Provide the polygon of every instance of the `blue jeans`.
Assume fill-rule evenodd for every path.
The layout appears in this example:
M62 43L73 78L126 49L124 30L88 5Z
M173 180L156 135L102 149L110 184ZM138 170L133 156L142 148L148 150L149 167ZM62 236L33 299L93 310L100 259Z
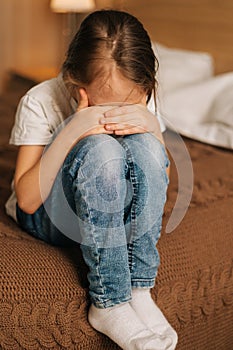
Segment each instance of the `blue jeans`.
M148 133L119 137L115 137L105 134L90 136L83 139L70 151L57 177L48 199L34 214L26 214L17 206L17 216L19 224L30 234L51 244L63 246L72 245L76 242L80 243L83 256L88 268L89 293L92 301L96 307L105 308L131 300L131 289L137 287L152 288L154 284L159 264L159 255L155 245L160 237L162 217L166 196L168 181L166 169L169 163L164 146L153 136Z

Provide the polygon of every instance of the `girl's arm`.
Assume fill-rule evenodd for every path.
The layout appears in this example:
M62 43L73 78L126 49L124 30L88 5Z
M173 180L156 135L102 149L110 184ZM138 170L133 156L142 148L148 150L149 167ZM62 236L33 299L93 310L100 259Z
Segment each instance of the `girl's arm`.
M20 146L17 159L14 183L18 204L21 209L27 213L31 214L35 212L47 197L52 187L57 174L65 158L75 141L78 142L78 132L75 136L69 131L73 131L67 126L65 132L61 131L59 135L54 140L51 145L43 155L44 146Z
M40 164L40 160L45 146L20 146L18 151L14 181L14 185L16 193L18 204L21 209L28 213L33 213L35 207L39 207L41 202L40 192L39 185L39 172L38 168ZM30 207L27 207L27 200L28 202ZM35 202L33 206L32 200Z
M60 132L46 151L44 146L36 146L30 145L24 146L20 146L17 159L14 183L18 204L23 211L30 214L34 213L45 200L48 196L54 183L56 176L66 157L69 152L76 143L84 137L94 134L103 133L111 134L112 132L105 129L99 122L99 121L103 114L101 107L88 107L88 100L84 90L80 90L80 94L79 109L73 118Z

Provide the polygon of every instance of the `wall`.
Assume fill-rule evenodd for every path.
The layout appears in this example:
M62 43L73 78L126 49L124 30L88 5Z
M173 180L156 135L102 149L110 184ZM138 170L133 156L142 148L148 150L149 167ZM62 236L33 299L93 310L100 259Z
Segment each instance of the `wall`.
M28 69L28 67L39 67L60 67L63 60L66 42L66 37L64 31L66 25L67 16L63 14L52 13L50 10L50 0L0 0L0 91L1 89L7 72L12 68ZM122 0L95 0L98 8L114 7L115 3L118 2L121 4Z
M152 39L159 41L171 47L178 47L193 50L210 52L214 56L216 67L216 73L228 71L233 71L233 0L124 0L124 8L132 13L142 20L151 35Z
M44 65L48 66L58 64L59 60L57 53L60 49L60 37L62 21L59 15L52 13L49 8L49 0L1 0L0 7L0 43L1 47L0 56L0 82L4 77L5 72L12 67L27 67L33 65L37 66Z
M160 41L169 46L189 49L209 51L213 54L216 61L216 72L233 70L233 0L227 0L104 0L96 0L98 8L112 7L123 8L134 14L142 21L154 40ZM52 13L49 6L50 0L0 0L0 89L6 72L12 67L21 68L46 66L59 67L64 57L64 37L63 32L65 15Z

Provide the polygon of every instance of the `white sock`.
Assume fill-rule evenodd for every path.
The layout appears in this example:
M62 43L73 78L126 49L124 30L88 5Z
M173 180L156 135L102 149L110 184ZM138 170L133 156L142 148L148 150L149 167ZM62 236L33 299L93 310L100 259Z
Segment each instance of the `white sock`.
M144 323L140 320L135 312L132 308L129 303L125 303L113 307L101 309L91 305L88 316L88 319L93 328L106 335L122 348L124 350L168 350L173 340L168 337L161 337L155 334L146 327Z
M178 339L176 331L174 330L165 317L162 312L155 303L152 298L150 293L150 289L136 288L132 290L132 300L130 304L141 320L151 331L162 336L168 336L172 339L172 343L170 347L167 348L170 350L174 350L176 346Z

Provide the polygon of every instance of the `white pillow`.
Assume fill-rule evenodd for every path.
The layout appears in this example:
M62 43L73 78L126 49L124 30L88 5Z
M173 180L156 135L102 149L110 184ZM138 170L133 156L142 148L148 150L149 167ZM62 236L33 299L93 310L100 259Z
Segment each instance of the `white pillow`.
M208 143L215 145L233 149L233 72L227 73L213 77L203 82L191 85L166 94L160 102L160 110L164 119L165 123L167 127L175 130L183 135Z
M182 87L202 81L207 79L213 75L214 68L213 67L213 60L211 55L203 52L197 52L179 49L169 48L161 44L156 42L157 43L152 43L152 47L159 62L158 80L159 84L159 88L162 92L162 94L175 90Z

